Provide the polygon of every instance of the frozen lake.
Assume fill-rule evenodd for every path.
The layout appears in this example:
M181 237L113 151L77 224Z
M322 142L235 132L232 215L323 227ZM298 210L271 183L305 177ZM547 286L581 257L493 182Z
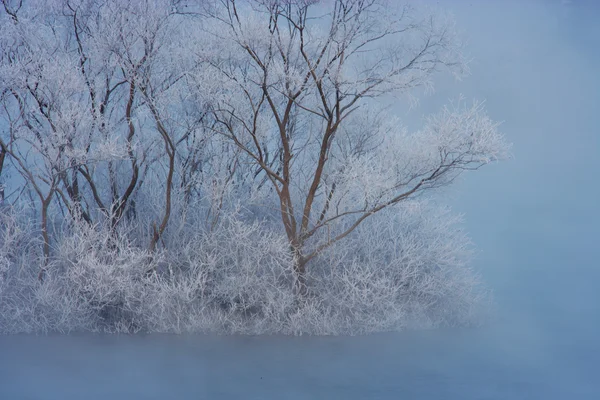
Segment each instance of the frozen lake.
M466 214L467 228L480 251L476 262L496 296L497 312L490 324L477 330L414 332L349 338L281 337L129 336L26 336L0 337L0 399L280 399L600 399L600 340L600 249L600 217L599 206L600 140L597 115L600 105L600 33L597 24L600 7L592 1L532 1L452 2L460 28L466 31L473 57L472 76L460 84L442 81L435 95L422 101L417 113L427 113L461 92L468 98L486 98L491 118L505 120L502 128L514 145L514 159L468 176L452 194L453 207Z

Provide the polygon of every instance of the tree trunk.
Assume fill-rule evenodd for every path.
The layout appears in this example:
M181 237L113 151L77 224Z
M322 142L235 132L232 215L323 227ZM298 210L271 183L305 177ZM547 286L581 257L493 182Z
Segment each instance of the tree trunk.
M308 294L308 290L306 276L306 267L307 261L301 254L299 250L294 248L293 250L294 256L294 265L293 265L295 277L296 279L294 285L294 293L300 297L304 297Z
M54 191L52 189L47 198L42 201L41 220L41 226L43 241L43 264L38 274L38 279L41 283L44 279L49 261L50 255L50 240L48 232L48 210Z

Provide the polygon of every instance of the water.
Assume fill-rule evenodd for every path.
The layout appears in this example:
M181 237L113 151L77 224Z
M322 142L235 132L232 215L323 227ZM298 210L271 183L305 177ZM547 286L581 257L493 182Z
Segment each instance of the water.
M467 176L449 198L457 210L466 213L467 227L481 252L475 261L496 296L497 312L492 322L484 328L471 330L414 332L345 338L138 336L0 337L0 399L228 399L232 398L259 399L599 399L600 385L597 378L600 361L600 274L598 241L600 237L599 187L600 153L597 113L600 108L600 34L597 24L600 8L594 1L532 1L457 1L452 3L460 26L470 36L473 76L460 84L442 80L435 95L424 100L413 115L432 111L461 91L467 98L486 98L491 117L505 121L502 128L514 145L512 160Z
M390 398L449 399L532 399L595 398L591 379L593 368L586 377L570 367L574 364L536 338L534 332L510 332L497 328L489 331L435 332L392 334L347 338L321 338L253 337L249 338L149 336L145 337L11 337L11 346L2 338L4 361L0 365L1 394L7 399L111 399L115 398L164 399L168 398L221 399L239 398L250 399L386 399Z

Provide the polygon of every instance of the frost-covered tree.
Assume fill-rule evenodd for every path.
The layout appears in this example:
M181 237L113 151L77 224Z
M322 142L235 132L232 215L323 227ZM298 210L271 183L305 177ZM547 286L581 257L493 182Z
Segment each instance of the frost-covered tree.
M138 2L101 2L80 0L45 2L4 2L0 44L2 48L0 88L2 105L2 155L7 153L26 184L39 197L45 257L50 254L49 209L53 202L75 218L80 218L90 224L106 217L114 229L126 214L135 215L135 197L145 181L160 182L160 186L152 190L164 192L162 208L152 223L149 250L154 250L168 223L175 177L177 145L181 157L185 157L184 140L198 140L200 116L182 107L186 97L182 77L187 66L182 48L185 37L178 30L178 21L168 1Z
M397 98L415 99L419 90L430 90L438 70L462 77L468 70L451 16L435 10L421 10L389 0L218 0L190 1L2 0L0 15L0 183L6 184L6 200L0 209L0 330L13 332L90 330L117 331L206 331L260 333L362 333L413 326L464 323L473 314L481 297L475 273L468 268L469 240L457 225L460 219L430 200L428 194L451 183L458 175L504 157L508 146L480 103L467 104L463 98L426 119L421 129L409 133L390 105Z
M466 64L451 20L447 15L417 12L409 6L397 7L397 2L381 0L283 1L250 0L246 1L222 0L207 6L198 60L201 67L195 75L198 93L211 105L215 131L230 140L244 152L245 157L269 183L276 194L281 221L295 257L295 267L300 291L306 291L304 279L308 262L330 246L348 236L368 217L428 190L446 185L464 170L477 168L506 155L506 145L495 124L485 115L480 103L469 107L460 103L429 118L422 129L413 133L406 132L396 117L381 112L381 102L388 96L408 94L417 87L430 88L435 71L446 69L459 76L465 72Z

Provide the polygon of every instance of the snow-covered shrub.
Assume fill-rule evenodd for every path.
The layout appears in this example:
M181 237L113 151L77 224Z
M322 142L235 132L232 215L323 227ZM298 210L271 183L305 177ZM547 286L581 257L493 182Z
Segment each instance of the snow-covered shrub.
M53 263L53 268L64 280L65 292L76 299L78 307L85 309L93 318L91 322L94 330L113 331L136 331L144 328L139 311L147 293L144 287L149 275L160 261L162 256L158 253L151 255L144 249L133 246L124 232L111 232L110 228L102 225L94 226L80 221L73 223L69 233L60 239L56 245L56 252Z
M411 202L369 220L345 241L328 248L312 267L309 280L311 293L303 307L298 309L292 317L290 333L308 332L318 334L352 334L425 327L462 325L476 322L487 295L476 273L468 266L472 253L470 241L460 228L461 218L448 209L424 202Z
M154 322L150 325L152 330L167 331L211 330L220 332L259 333L277 331L294 299L292 289L293 283L291 254L286 240L260 223L244 221L233 213L224 217L214 231L192 233L178 251L170 256L167 273L160 274L154 288L160 300L147 311Z
M35 240L36 247L25 248L38 236L31 231L21 237L18 245L12 253L3 246L0 258L10 261L9 269L5 274L5 291L0 290L0 332L59 332L82 331L133 331L136 327L132 303L141 301L138 281L143 277L142 268L149 265L147 252L128 246L126 241L111 240L111 235L106 228L89 225L80 221L71 221L54 243L52 258L46 263L41 255L35 250L39 248L39 240ZM43 266L45 270L43 279L39 279L39 271ZM11 231L3 227L2 232L6 238Z
M33 228L28 210L17 209L10 207L4 207L0 212L0 332L10 333L29 332L27 333L58 331L62 332L69 331L73 327L84 330L88 326L81 323L80 316L75 312L74 301L65 291L66 286L62 276L50 273L43 283L38 280L38 274L44 262L40 249L39 233Z
M413 202L376 217L366 223L346 242L325 253L314 279L317 293L328 293L327 303L355 324L353 331L366 329L375 331L402 328L408 325L452 325L464 323L478 305L483 292L476 274L469 266L471 251L469 238L460 230L460 216L453 215L449 210L424 203Z
M132 244L125 227L116 233L105 226L71 221L57 240L43 281L38 281L38 272L44 260L31 246L34 236L31 229L17 224L14 216L3 215L0 249L0 332L60 332L83 331L121 332L202 332L256 334L267 333L302 334L359 334L408 328L462 325L475 322L486 295L469 263L471 252L470 241L460 228L460 217L441 207L421 201L404 204L366 222L344 241L330 247L311 263L308 272L308 295L298 296L294 291L293 257L285 237L264 222L248 220L236 212L225 213L212 231L190 226L181 230L184 234L168 248L153 254Z

